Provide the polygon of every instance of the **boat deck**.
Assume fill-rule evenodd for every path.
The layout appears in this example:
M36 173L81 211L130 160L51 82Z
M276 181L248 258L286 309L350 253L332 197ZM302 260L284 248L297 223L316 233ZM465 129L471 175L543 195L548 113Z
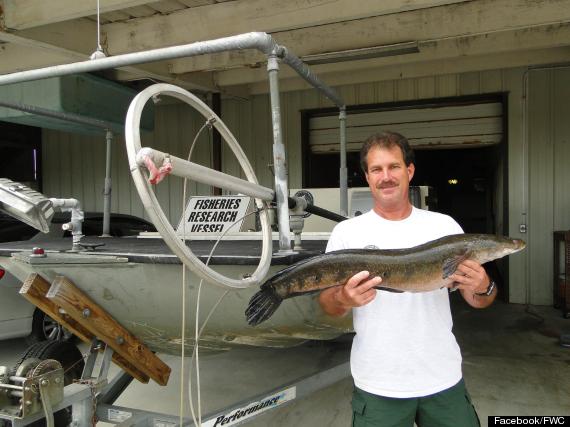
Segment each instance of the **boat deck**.
M180 260L175 256L162 239L127 237L111 237L107 238L95 237L84 237L80 242L84 245L104 245L80 252L84 254L109 255L128 258L129 262L144 263L181 264ZM215 265L225 264L238 265L255 265L259 263L261 251L261 240L227 240L219 243L213 254L210 264ZM35 247L43 248L47 252L69 252L72 246L70 238L64 238L56 239L48 237L39 237L32 240L0 243L0 256L9 257L12 253L28 251ZM279 248L278 241L273 241L273 252L272 265L288 265L324 252L326 245L326 240L308 240L303 242L303 251L283 254L278 253ZM215 243L215 240L194 240L186 243L196 255L205 263Z

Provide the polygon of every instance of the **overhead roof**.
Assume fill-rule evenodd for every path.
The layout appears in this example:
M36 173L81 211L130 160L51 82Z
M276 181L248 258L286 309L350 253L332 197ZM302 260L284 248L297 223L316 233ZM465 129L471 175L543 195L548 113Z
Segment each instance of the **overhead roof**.
M570 0L408 0L308 0L294 1L272 0L101 0L101 43L108 56L206 40L253 31L267 32L300 57L335 52L339 62L314 65L315 69L330 85L458 72L566 62L570 51ZM0 74L87 59L97 46L96 1L56 0L0 0L0 23ZM247 95L267 91L264 55L253 51L242 51L158 62L107 73L107 77L122 81L146 79L174 82L187 88ZM396 51L397 55L342 61L343 51L367 48L375 48L417 41L418 50L415 54ZM284 90L304 87L304 83L291 71L283 67L281 75Z

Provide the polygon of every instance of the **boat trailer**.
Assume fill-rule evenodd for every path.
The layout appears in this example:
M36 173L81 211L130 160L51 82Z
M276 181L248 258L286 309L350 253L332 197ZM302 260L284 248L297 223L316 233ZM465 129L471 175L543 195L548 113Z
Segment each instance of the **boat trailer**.
M143 383L148 383L150 377L161 386L167 384L171 369L135 337L127 331L108 314L85 295L71 281L59 275L51 285L39 275L32 273L22 286L21 294L82 340L91 345L80 380L64 387L63 366L55 359L42 360L31 358L24 359L13 372L6 367L0 367L0 420L5 420L14 427L24 426L45 418L47 427L70 425L77 427L88 427L99 421L107 422L122 426L173 427L195 426L192 418L185 418L182 424L177 416L112 405L134 378ZM213 427L243 424L268 411L277 408L329 386L349 376L349 361L304 377L205 415L202 427ZM122 369L112 380L108 380L110 366L112 362ZM64 417L58 419L53 416L63 412ZM99 370L95 376L96 365Z

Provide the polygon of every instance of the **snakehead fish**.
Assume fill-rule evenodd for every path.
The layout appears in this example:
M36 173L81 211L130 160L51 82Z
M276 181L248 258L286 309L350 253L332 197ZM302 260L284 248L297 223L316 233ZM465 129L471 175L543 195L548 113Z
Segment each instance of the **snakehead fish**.
M351 249L335 251L313 257L296 263L278 272L261 285L261 290L252 297L245 312L249 325L256 325L268 319L285 299L297 296L321 291L328 288L345 284L350 277L361 271L369 271L370 277L379 276L383 279L377 289L395 292L427 292L454 285L449 276L455 272L459 264L465 260L470 259L482 264L522 250L525 246L525 241L487 234L459 234L444 237L412 248L388 250L370 249Z

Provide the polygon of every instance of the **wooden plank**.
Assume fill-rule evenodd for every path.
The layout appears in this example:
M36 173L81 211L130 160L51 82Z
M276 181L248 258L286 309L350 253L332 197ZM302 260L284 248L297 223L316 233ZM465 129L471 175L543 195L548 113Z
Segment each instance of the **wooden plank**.
M96 2L71 0L46 1L42 0L20 0L16 1L4 2L4 18L6 28L17 30L42 26L48 24L80 18L96 14L97 8ZM102 0L100 10L102 14L108 12L114 11L126 8L130 8L153 2L154 0Z
M356 21L370 17L388 17L391 21L402 12L437 9L437 6L465 3L465 0L412 0L404 2L400 0L361 0L356 2L352 0L317 0L305 1L257 0L234 1L188 8L167 15L109 24L104 30L107 35L109 50L112 54L134 51L216 38L253 31L258 31L275 33L326 25L341 25L361 26ZM383 25L373 28L376 33L388 32ZM445 28L453 22L448 19L443 27L440 19L437 26ZM427 21L413 24L423 27L432 24ZM415 40L411 37L407 36L398 40ZM355 37L361 33L357 31L350 34ZM308 39L303 43L309 43Z
M128 8L123 9L123 13L124 12L131 16L135 18L143 18L151 16L157 14L158 12L154 9L150 7L145 5L140 5L142 6L139 6Z
M93 51L92 38L84 36L84 34L95 34L96 26L94 22L87 19L77 21L65 22L44 27L21 31L17 35L0 31L0 41L6 42L0 63L0 74L6 74L13 72L67 63L74 61L84 61ZM169 64L162 62L123 67L120 69L122 78L129 80L134 76L141 76L166 82L174 82L179 86L192 90L218 91L213 85L210 73L194 74L190 76L173 76ZM196 85L189 80L200 82ZM66 36L74 33L74 37Z
M395 57L376 58L358 61L349 61L312 67L324 81L333 86L369 81L399 80L403 78L430 77L458 72L497 69L539 63L555 62L567 54L567 49L550 49L553 45L551 35L555 33L557 40L568 40L570 36L570 25L534 27L533 32L520 30L514 31L503 31L491 34L445 39L422 44L420 48L420 53ZM251 85L251 93L256 94L268 91L266 87L267 74L262 68L245 73L240 69L222 71L218 75L218 83L222 86L263 82L265 86ZM289 91L309 86L298 83L292 87L289 80L297 78L295 72L286 66L280 70L280 89ZM279 39L279 42L291 48L297 54L301 54L294 44L290 45ZM431 82L431 97L439 96L435 90L436 82ZM488 86L492 89L501 86L501 78ZM323 38L318 34L315 30L314 38ZM486 92L493 91L481 86ZM458 46L469 46L460 50ZM393 98L393 93L388 94Z
M149 6L163 14L167 14L179 10L187 8L184 4L175 0L164 0L151 3Z
M214 1L216 0L179 0L179 2L189 7L196 7L208 5L217 3Z
M365 64L371 68L354 68L349 71L323 73L319 74L328 85L334 87L347 84L354 84L366 82L375 82L405 78L423 77L466 72L490 70L503 68L506 70L517 67L527 67L531 65L561 63L568 60L568 48L555 48L551 49L528 50L513 52L504 52L478 56L465 56L440 60L430 60L426 58L425 62L392 65L379 59L390 59L388 58L358 61ZM281 92L310 89L308 83L292 74L285 76L287 68L283 66L279 84ZM257 70L251 72L256 79L248 79L250 95L254 96L268 93L267 75L257 75ZM230 72L232 81L240 78L231 70L218 73L218 84L222 86L229 85L230 81L225 74ZM242 71L240 72L245 76L251 75ZM334 67L341 64L327 64ZM441 95L436 91L436 97ZM372 66L376 62L376 69ZM326 106L332 106L331 102Z
M379 63L400 64L437 59L482 55L493 53L557 47L564 46L568 39L568 17L553 18L555 23L550 19L560 11L555 6L550 17L531 9L520 13L527 18L514 25L492 19L491 15L496 13L496 6L504 10L527 7L522 2L493 0L492 2L470 2L457 5L454 12L444 7L434 8L325 25L302 28L279 32L271 32L277 41L301 57L311 54L393 44L408 40L418 41L420 52L376 59ZM241 55L230 58L224 55L192 58L179 59L172 61L172 71L177 74L205 69L231 69L241 65L258 63L260 56L254 51L248 51ZM321 76L324 68L338 72L357 67L362 68L364 64L371 63L371 58L357 61L350 61L314 66ZM246 80L246 76L233 75L218 82L228 86L230 78L236 84L241 80ZM154 40L158 45L158 38L164 34L157 34ZM128 45L128 38L121 42ZM113 41L113 35L109 35L109 41ZM128 37L127 31L122 37ZM439 67L445 69L445 63ZM494 66L487 69L498 68Z
M131 16L127 13L122 10L115 10L117 11L112 11L101 15L101 17L110 23L117 22L125 21L126 20L131 19Z
M45 297L49 289L50 285L43 277L36 273L31 273L24 282L20 290L21 295L53 319L64 326L83 341L90 342L93 337L91 333L79 324L68 315L59 311L59 307L52 301Z
M99 339L104 342L116 352L139 370L161 385L167 385L171 369L148 348L131 333L123 327L111 316L74 285L70 280L63 276L56 276L48 292L46 297L62 308L75 320Z
M66 313L62 313L57 305L51 300L45 297L51 285L43 277L36 273L31 273L24 282L21 288L20 293L22 296L83 341L89 343L95 338L93 334L70 316ZM113 362L136 379L143 383L148 383L149 377L137 369L130 363L116 352L114 352L112 358Z

